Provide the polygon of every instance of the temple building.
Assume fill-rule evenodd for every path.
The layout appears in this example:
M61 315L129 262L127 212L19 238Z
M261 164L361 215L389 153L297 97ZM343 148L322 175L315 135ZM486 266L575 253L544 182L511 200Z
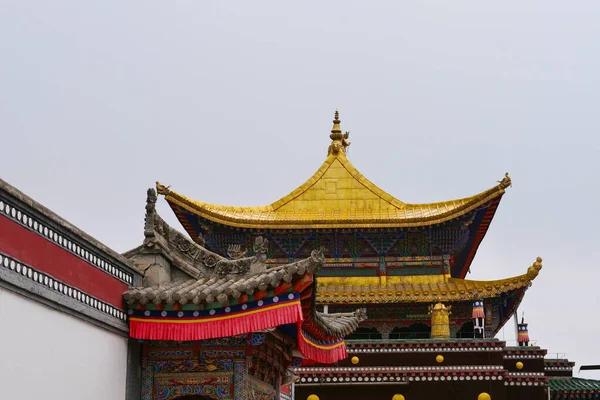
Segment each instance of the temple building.
M543 362L545 350L529 345L526 323L519 324L519 349L513 349L494 337L516 311L525 293L542 268L542 258L532 256L532 265L523 268L523 275L490 281L478 281L465 279L505 192L513 184L508 173L492 187L480 193L460 199L428 204L408 204L385 192L360 173L348 159L349 133L341 131L339 114L336 110L325 160L316 173L295 190L269 205L257 207L224 206L193 200L157 182L158 193L164 196L184 228L195 242L222 256L235 244L249 249L257 236L268 239L267 263L273 266L284 265L308 257L313 249L323 248L324 264L318 275L316 301L325 313L348 313L363 306L368 316L348 339L348 351L353 358L331 365L305 363L293 370L299 379L294 388L296 398L303 399L313 395L325 400L344 392L344 398L357 399L377 393L379 398L391 398L397 394L407 398L430 399L444 393L454 393L457 399L475 398L482 393L496 399L545 398L547 384Z
M178 397L182 395L200 395L210 397L240 399L271 399L277 397L283 385L290 384L288 367L306 362L333 363L348 358L343 338L352 333L365 318L364 310L359 309L351 313L321 313L315 309L316 282L315 275L324 262L322 250L313 250L308 258L267 268L266 259L269 242L261 236L256 237L250 250L232 243L225 258L191 241L169 226L155 211L156 192L149 188L144 232L145 239L142 245L124 254L143 275L142 285L130 289L123 294L128 307L130 337L142 340L142 399L147 400Z
M349 132L343 133L336 110L328 149L323 148L324 162L314 175L292 192L269 205L257 207L221 206L191 199L159 183L147 191L142 244L120 255L0 179L0 315L6 328L0 329L0 376L8 378L2 388L8 398L30 398L158 400L290 400L369 399L416 400L441 398L491 400L600 399L600 382L572 377L572 361L547 358L547 351L530 341L528 323L523 319L517 323L517 345L512 346L494 336L515 314L525 294L542 269L542 258L533 256L521 275L498 280L481 281L465 279L502 198L512 183L508 173L488 190L460 199L428 204L407 204L382 190L360 173L348 160ZM187 234L170 227L156 212L157 195L163 195ZM36 345L13 346L22 342Z
M439 298L452 305L451 337L473 337L472 301L485 299L485 337L493 337L513 313L541 267L540 259L520 276L494 281L474 281L465 279L470 267L511 179L508 174L493 187L470 197L431 204L407 204L395 198L372 183L353 166L346 156L349 135L341 132L339 115L336 111L330 145L324 162L313 176L291 193L268 206L258 207L221 206L192 200L159 184L158 191L163 195L190 236L198 243L216 253L225 256L230 245L239 245L250 248L255 237L261 235L270 241L267 256L269 265L280 265L310 256L312 249L324 248L325 266L319 273L318 302L327 306L330 312L347 312L357 305L366 307L369 318L361 325L360 334L384 338L428 338L430 334L428 306Z

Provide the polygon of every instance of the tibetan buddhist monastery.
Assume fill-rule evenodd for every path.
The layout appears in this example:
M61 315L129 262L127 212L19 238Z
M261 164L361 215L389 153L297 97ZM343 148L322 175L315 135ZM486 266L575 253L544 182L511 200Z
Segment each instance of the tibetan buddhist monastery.
M292 193L264 207L221 206L192 200L157 183L158 194L162 194L189 235L184 235L169 226L156 212L157 192L148 189L143 244L120 255L0 179L0 371L3 399L171 400L332 400L336 399L427 400L435 399L486 400L600 399L600 382L572 377L572 361L547 358L546 351L530 342L527 322L519 321L517 347L493 337L512 315L543 266L539 257L519 276L493 281L477 281L465 279L505 191L512 183L508 174L487 191L461 199L429 204L406 204L373 184L352 165L346 155L349 133L342 133L337 111L325 160L316 173Z
M157 183L158 193L164 197L187 232L197 244L219 256L226 257L232 247L250 249L258 236L270 243L264 250L269 268L286 268L310 257L313 249L322 249L324 266L319 272L316 301L325 313L349 315L358 307L365 307L368 318L361 321L359 328L347 337L350 358L331 365L306 361L292 371L298 377L293 389L298 400L311 399L432 399L444 394L456 399L485 399L545 399L546 382L543 360L546 351L529 344L525 323L520 347L512 349L493 337L515 312L525 293L542 268L542 260L538 256L522 275L494 281L478 281L465 279L503 196L512 183L508 173L492 187L470 197L428 204L408 204L385 192L360 173L348 159L349 133L341 131L339 115L336 111L325 160L316 173L294 191L269 205L257 207L224 206L193 200Z

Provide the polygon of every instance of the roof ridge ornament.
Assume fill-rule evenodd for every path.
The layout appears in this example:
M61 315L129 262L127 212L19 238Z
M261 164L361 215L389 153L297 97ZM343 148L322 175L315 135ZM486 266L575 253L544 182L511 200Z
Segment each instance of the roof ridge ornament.
M163 195L165 196L170 194L170 189L171 185L167 186L160 184L160 182L156 181L156 189L158 193L158 194Z
M526 274L528 279L532 280L536 277L538 276L539 272L542 268L542 259L541 257L537 257L535 262L529 267Z
M336 109L334 116L333 125L330 136L330 138L332 141L328 149L328 155L338 155L341 151L344 155L346 152L346 148L351 144L348 140L350 132L348 131L342 134L340 126L339 111Z
M512 187L512 183L511 176L510 178L508 171L507 173L506 171L505 176L502 180L496 182L500 183L499 184L499 186L501 189L505 189L509 187Z

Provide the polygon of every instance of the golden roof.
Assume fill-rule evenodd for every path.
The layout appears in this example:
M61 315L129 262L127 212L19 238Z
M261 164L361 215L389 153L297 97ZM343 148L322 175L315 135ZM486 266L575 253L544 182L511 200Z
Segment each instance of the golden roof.
M264 229L327 228L417 227L441 223L458 217L502 195L511 183L508 173L495 187L470 197L442 202L425 204L407 204L387 193L365 178L350 162L346 156L346 149L350 144L348 140L349 132L341 134L339 115L336 111L327 158L314 175L303 184L286 196L268 206L246 207L216 205L193 200L173 191L157 182L158 193L165 195L166 200L194 214L218 223L235 227Z
M537 276L542 267L542 260L539 256L536 261L528 269L526 274L505 279L489 281L479 281L437 276L388 277L323 277L318 278L317 301L322 304L349 303L392 303L411 302L424 303L473 300L494 297L510 291L528 287ZM384 278L385 282L380 281L380 278Z

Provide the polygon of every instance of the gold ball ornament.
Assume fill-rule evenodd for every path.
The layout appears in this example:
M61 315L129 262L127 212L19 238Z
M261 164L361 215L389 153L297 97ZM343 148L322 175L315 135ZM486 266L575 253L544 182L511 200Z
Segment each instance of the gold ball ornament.
M436 361L439 363L443 363L444 359L445 358L441 355L437 355L436 357Z
M516 368L520 370L521 369L525 366L524 365L523 363L519 361L519 362L516 363Z
M308 396L306 400L320 400L318 396L314 394L312 394Z
M352 364L356 364L355 365L359 363L359 358L356 356L352 357L351 360Z
M485 392L479 393L478 400L491 400L491 396L487 393Z
M395 394L392 398L392 400L405 400L405 397L401 394Z

